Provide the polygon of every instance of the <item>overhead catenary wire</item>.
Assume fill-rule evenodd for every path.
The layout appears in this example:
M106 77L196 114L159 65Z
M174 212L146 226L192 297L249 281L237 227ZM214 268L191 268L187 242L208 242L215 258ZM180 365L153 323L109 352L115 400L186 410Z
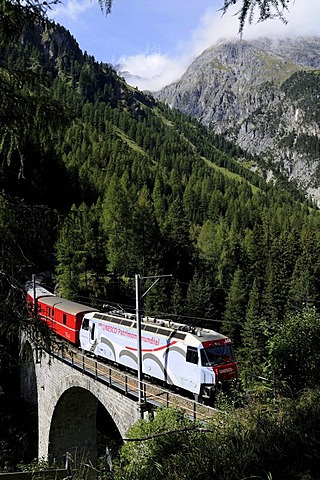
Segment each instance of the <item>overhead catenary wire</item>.
M146 316L152 316L159 317L157 316L166 317L172 317L184 319L214 323L214 322L219 323L227 323L239 325L243 325L243 323L238 321L224 319L210 318L200 317L176 313L152 311L141 308L141 313ZM132 305L113 302L109 300L94 299L95 302L102 305L106 304L117 307L125 311L128 310L134 312L136 308ZM92 301L93 299L89 297L79 296L79 300L84 301L88 300Z

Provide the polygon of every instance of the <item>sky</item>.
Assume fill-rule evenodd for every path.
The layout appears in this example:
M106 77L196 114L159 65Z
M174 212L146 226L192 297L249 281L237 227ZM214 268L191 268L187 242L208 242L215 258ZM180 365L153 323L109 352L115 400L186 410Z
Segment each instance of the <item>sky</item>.
M190 63L207 48L220 40L238 38L239 23L236 14L239 4L224 15L219 10L223 4L223 0L114 0L111 13L105 16L101 11L97 0L63 0L60 5L53 7L48 16L70 31L79 44L81 49L94 56L97 61L112 64L117 70L131 74L123 74L128 82L141 90L156 91L180 78ZM273 37L292 37L300 35L320 35L320 0L290 0L289 11L285 13L287 25L275 18L258 24L254 19L253 24L244 26L243 40L248 40L262 36Z

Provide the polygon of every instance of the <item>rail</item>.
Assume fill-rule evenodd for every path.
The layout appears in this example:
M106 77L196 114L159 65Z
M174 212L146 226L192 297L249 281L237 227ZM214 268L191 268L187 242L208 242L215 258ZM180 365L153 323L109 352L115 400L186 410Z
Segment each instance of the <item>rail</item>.
M63 347L50 352L51 355L70 365L74 368L115 390L129 397L138 402L139 396L139 383L137 377L132 374L125 372L107 364L99 361L95 358L84 355L79 351L69 347L67 348ZM194 420L199 420L205 422L209 421L218 411L214 408L200 403L191 398L185 397L166 388L144 380L141 383L143 404L140 406L144 410L150 410L162 407L172 407L182 409L188 416Z

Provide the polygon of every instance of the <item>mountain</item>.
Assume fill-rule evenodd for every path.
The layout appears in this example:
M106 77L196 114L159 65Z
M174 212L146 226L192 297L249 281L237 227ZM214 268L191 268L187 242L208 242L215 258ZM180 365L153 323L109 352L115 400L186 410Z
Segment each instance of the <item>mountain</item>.
M143 314L215 329L232 337L241 362L239 371L246 382L265 376L271 341L285 320L308 306L320 307L320 211L278 172L268 184L260 174L259 158L246 152L220 134L224 129L212 129L128 85L110 66L81 51L75 39L62 26L46 25L25 31L16 43L0 50L0 243L1 251L0 302L1 342L5 345L20 337L12 328L20 328L25 318L24 303L20 288L34 273L62 296L101 308L105 305L134 310L136 273L142 276ZM263 106L263 82L259 93L246 85L257 80L253 72L271 72L264 66L266 56L276 72L286 72L276 94L267 90L270 104L281 96L300 99L301 81L293 83L294 75L315 75L311 67L300 73L293 61L277 54L278 68L271 62L275 57L263 53L260 65L253 55L243 56L243 65L238 65L239 45L232 48L224 47L230 66L223 59L212 62L211 69L219 87L219 71L230 83L229 96L221 91L221 103L230 125L248 113L245 100L252 95L252 112ZM12 379L7 370L8 360L16 368L17 363L4 346L2 361L0 356L1 390L5 378ZM244 92L242 105L235 102L237 88ZM309 130L315 110L311 104L308 122ZM7 466L15 460L5 457L0 465ZM316 57L310 54L305 61L313 65ZM301 53L292 50L292 56L299 57ZM12 432L10 416L8 422L8 431ZM314 88L310 82L310 99ZM232 58L234 74L230 75ZM207 78L203 85L209 91ZM5 446L3 456L10 450Z
M135 296L133 279L138 271L145 279L145 292L151 286L150 277L171 274L173 279L157 283L145 300L144 311L153 316L161 315L191 323L200 318L202 326L221 329L233 338L236 347L248 349L248 369L262 375L268 337L267 324L271 333L289 312L320 301L320 239L319 235L320 213L299 191L276 172L272 182L267 183L260 173L258 156L251 155L196 120L129 86L109 65L96 62L94 57L82 52L74 38L57 24L26 31L17 43L0 52L0 62L22 79L18 82L0 81L14 116L4 102L0 104L0 123L7 128L5 137L0 131L1 156L0 171L0 231L3 241L2 271L7 272L7 278L19 267L20 285L35 272L45 272L47 285L54 285L62 296L85 303L90 297L97 305L115 303L132 307ZM238 55L235 48L233 56L236 64ZM250 74L249 68L242 66L242 71ZM254 336L255 346L250 348Z
M0 54L0 61L20 70L25 70L36 76L33 82L37 81L32 97L49 98L59 101L61 107L71 113L72 123L61 138L50 137L40 141L37 137L39 130L28 125L28 139L19 149L27 148L21 160L23 175L19 175L21 167L17 157L16 163L8 161L1 166L3 170L0 179L0 187L11 195L18 195L41 203L50 198L54 206L67 208L72 201L94 202L103 192L105 185L101 180L101 171L126 169L126 164L133 163L151 170L153 178L156 171L155 164L159 164L166 158L170 158L168 173L174 168L178 171L179 158L187 155L191 170L198 164L206 168L210 167L217 174L234 178L240 182L246 179L251 185L266 189L263 177L250 171L244 162L240 163L237 157L244 154L232 144L218 138L196 121L180 113L169 109L150 95L143 93L127 84L109 64L95 62L94 57L82 52L75 38L60 25L48 24L45 29L39 25L25 30L21 39L14 47ZM121 163L122 159L124 165L110 168L113 162ZM39 145L45 145L46 152L38 152ZM60 186L59 193L54 186L58 180ZM35 116L32 112L30 123ZM7 150L11 152L9 144Z
M245 398L252 398L258 410L253 411L263 428L260 460L251 447L257 438L257 430L251 419L244 421L255 428L246 435L248 442L244 447L259 466L248 467L247 457L239 467L242 477L269 473L272 478L309 478L319 465L310 463L310 449L316 445L314 438L319 416L313 405L319 405L319 397L310 396L309 409L293 408L291 385L307 386L319 383L317 361L320 297L320 211L279 174L269 183L251 169L258 166L259 158L248 154L214 130L127 85L110 66L81 51L75 39L64 29L55 24L24 31L18 42L0 49L0 342L0 408L0 470L7 471L35 459L37 448L37 415L13 400L19 392L19 341L21 328L31 329L39 347L52 345L40 322L26 314L23 286L33 273L49 288L54 287L64 297L101 308L113 305L116 309L135 310L135 274L141 274L142 314L215 329L232 337L239 362L239 373L249 396L236 389L233 405L241 405ZM307 93L313 98L316 82L303 91L299 75L306 75L305 86L313 67L305 67L305 72L298 71L293 60L287 60L287 71L276 95L299 99L302 91L304 107ZM274 420L270 415L272 405L283 407L283 402L273 400L283 379L286 394L290 385L289 413L277 412ZM241 107L224 95L222 103L231 125L232 115L247 115L245 102ZM295 438L301 453L301 438L310 438L298 460L297 474L293 468L290 455ZM247 98L259 67L263 71L262 65L241 67L252 83L241 82ZM215 464L206 462L209 477L217 464L223 478L227 477L220 456ZM271 394L265 421L261 422L259 399L266 405L268 390ZM219 448L230 467L230 478L237 476L228 451ZM221 434L234 453L234 443L241 444L223 429ZM315 112L315 104L301 110L308 118L308 130ZM252 112L256 103L263 105L256 89L252 88ZM185 478L180 469L172 470L173 462L169 458L168 467L175 477ZM216 459L215 445L207 445L203 453L213 452L212 461ZM193 452L187 452L193 462L195 477L199 471ZM256 380L267 380L266 387L252 388ZM277 447L281 444L291 445L288 456ZM310 53L303 60L313 65L317 58ZM231 422L232 432L239 431L242 439L244 430ZM291 421L293 409L301 421L299 425ZM303 57L300 51L291 49L292 58ZM284 421L285 437L281 436L280 414ZM226 396L221 393L219 406L226 406ZM240 86L240 77L231 84L234 91ZM276 427L266 438L268 424ZM221 73L231 70L219 62ZM288 435L288 421L292 427L292 440ZM268 445L275 445L277 440L274 456ZM279 61L279 70L284 71L283 60ZM234 49L234 65L239 53ZM274 461L270 467L265 458ZM26 435L25 426L33 435Z
M320 90L320 37L301 37L295 39L271 40L266 38L253 41L221 41L205 51L195 59L178 82L172 84L153 94L155 98L165 101L168 105L196 118L216 133L222 134L245 150L262 156L269 169L279 169L289 180L294 180L319 202L320 198L320 108L319 104Z

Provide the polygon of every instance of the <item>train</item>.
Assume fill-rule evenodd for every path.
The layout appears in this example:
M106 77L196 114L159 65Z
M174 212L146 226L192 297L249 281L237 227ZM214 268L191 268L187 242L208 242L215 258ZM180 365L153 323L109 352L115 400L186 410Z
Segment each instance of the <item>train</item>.
M37 313L37 317L59 336L82 350L83 354L89 354L97 358L134 371L138 371L139 365L138 355L140 354L142 373L145 377L193 395L195 399L209 403L214 400L217 389L237 383L238 368L230 338L213 330L193 327L181 323L150 317L142 317L139 331L140 341L138 342L137 320L135 314L111 308L106 312L72 301L60 297L52 293L41 285L30 282L26 284L27 305Z

